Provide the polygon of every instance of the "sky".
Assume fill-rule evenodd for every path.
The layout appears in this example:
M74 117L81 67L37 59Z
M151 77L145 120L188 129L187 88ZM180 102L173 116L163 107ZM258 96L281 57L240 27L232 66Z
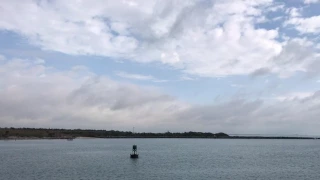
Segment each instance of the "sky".
M186 131L223 132L230 134L319 135L320 119L320 0L155 0L103 0L23 0L0 0L0 127L23 127L100 129L130 131L135 127L135 131L146 132L182 132Z

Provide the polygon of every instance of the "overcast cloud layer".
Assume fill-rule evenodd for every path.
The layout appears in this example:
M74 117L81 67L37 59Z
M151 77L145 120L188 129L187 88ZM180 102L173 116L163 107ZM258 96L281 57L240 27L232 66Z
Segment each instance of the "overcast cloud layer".
M139 127L139 130L152 131L170 130L177 131L191 130L239 132L256 133L289 133L293 132L305 134L317 133L319 124L318 118L320 114L320 92L303 96L283 97L270 104L261 100L248 101L242 98L234 98L212 105L194 105L179 101L173 97L159 92L154 87L140 87L136 85L116 82L104 76L98 76L84 67L75 67L66 71L56 71L53 67L48 67L39 60L31 60L14 59L10 60L2 60L0 71L1 88L0 93L0 121L2 126L73 128L98 128L130 130L132 126Z
M127 0L115 1L67 1L59 0L49 1L13 0L0 2L0 31L13 33L26 40L30 46L45 52L57 52L79 57L86 56L89 62L91 56L107 57L109 61L131 62L160 65L183 74L180 81L195 81L199 78L210 78L238 76L253 78L264 76L273 76L280 79L292 78L301 74L309 81L313 80L318 88L320 83L316 83L320 70L320 13L305 10L318 4L317 0L302 0L298 6L289 5L284 2L265 0L162 1L131 1ZM63 70L46 64L46 59L28 58L20 58L18 53L14 57L0 56L0 126L86 128L130 130L134 125L142 131L201 131L243 133L318 134L320 111L320 93L317 88L303 92L288 92L278 96L265 98L239 97L233 96L221 101L210 104L194 104L163 91L157 86L137 84L133 81L118 81L106 74L98 74L94 70L82 65ZM114 69L114 75L131 80L148 81L155 83L165 83L171 81L164 78L148 74L130 73Z

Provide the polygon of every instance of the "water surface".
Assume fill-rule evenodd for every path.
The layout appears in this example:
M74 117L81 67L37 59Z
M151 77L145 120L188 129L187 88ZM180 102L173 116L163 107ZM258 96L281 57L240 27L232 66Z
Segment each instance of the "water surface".
M73 141L59 140L32 140L0 141L0 176L2 180L39 180L48 179L71 180L81 179L85 180L120 179L136 180L149 179L169 180L188 179L238 179L242 180L253 179L284 179L293 180L308 179L313 180L320 179L320 140L287 140L229 139L77 139ZM131 160L129 156L133 144L138 144L139 159Z

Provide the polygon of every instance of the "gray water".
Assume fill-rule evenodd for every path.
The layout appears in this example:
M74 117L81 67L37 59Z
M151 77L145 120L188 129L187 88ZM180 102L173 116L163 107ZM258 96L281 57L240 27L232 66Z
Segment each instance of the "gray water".
M280 179L297 180L306 179L315 180L320 179L320 140L258 140L188 139L77 139L73 141L59 140L32 140L0 141L0 180L72 180L81 179L85 180L106 179L151 180L155 179L168 180L188 179L192 180L201 179L238 179L242 180L253 179ZM129 155L133 144L138 144L139 159L130 159Z

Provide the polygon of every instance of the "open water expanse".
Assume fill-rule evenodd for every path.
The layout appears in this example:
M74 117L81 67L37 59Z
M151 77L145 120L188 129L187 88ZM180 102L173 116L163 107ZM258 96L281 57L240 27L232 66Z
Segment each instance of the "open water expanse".
M238 139L234 140L230 139L76 139L72 141L62 140L32 140L0 141L0 180L76 180L81 179L85 180L122 179L150 180L157 179L161 180L212 179L238 179L242 180L255 179L268 179L273 180L277 179L300 180L305 179L316 180L320 179L320 140L276 140ZM139 159L134 160L129 158L133 144L138 144Z

